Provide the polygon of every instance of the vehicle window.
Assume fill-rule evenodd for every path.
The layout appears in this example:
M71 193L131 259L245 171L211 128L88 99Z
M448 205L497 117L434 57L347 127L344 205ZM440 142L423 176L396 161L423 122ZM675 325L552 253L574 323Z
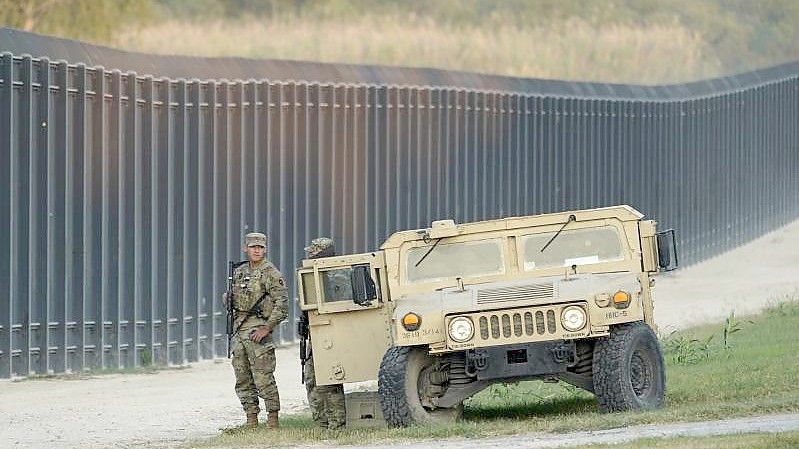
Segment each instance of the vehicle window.
M348 267L338 269L328 270L320 272L324 294L324 302L351 301L353 296L351 281L351 275L352 269Z
M426 246L410 249L407 254L407 281L412 282L420 282L459 277L472 277L486 275L500 274L504 272L504 263L502 251L502 240L497 239L477 242L441 243L430 251L433 242ZM422 261L417 267L416 264L424 257Z
M302 275L302 286L304 299L304 303L307 305L315 304L317 301L315 287L316 287L314 274L313 272L309 272Z
M573 265L584 265L612 261L624 260L620 236L618 230L612 226L604 226L602 227L570 230L566 229L559 234L543 252L541 250L554 235L557 231L530 235L522 237L524 260L524 269L529 270L556 267L567 267Z

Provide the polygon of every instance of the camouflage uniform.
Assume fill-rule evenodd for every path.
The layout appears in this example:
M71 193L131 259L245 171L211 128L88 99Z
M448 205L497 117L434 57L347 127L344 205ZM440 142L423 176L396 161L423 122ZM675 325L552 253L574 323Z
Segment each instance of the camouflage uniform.
M282 275L273 264L264 259L258 262L245 263L236 268L233 275L233 306L235 310L234 330L238 329L232 339L232 363L236 379L235 389L245 412L248 414L260 412L258 396L264 399L266 410L271 413L280 410L279 394L273 374L276 364L272 331L288 314L287 289ZM250 340L250 334L262 326L266 326L271 332L259 343ZM248 313L264 294L266 295L253 314ZM249 243L251 233L247 237ZM265 246L265 236L262 245Z
M343 427L346 423L345 396L342 384L324 385L317 386L312 351L305 366L304 381L306 388L309 405L311 409L313 420L320 426L331 429L337 429ZM323 237L312 240L311 245L305 248L307 258L329 257L335 255L334 243L331 239ZM348 280L339 279L342 273L338 273L325 280L325 293L327 298L341 299L342 295L346 295L346 289L350 289L348 297L352 297L351 289Z
M319 426L331 429L337 429L343 427L346 423L346 414L343 384L325 385L316 385L314 364L312 354L305 366L304 380L306 388L307 396L313 419Z

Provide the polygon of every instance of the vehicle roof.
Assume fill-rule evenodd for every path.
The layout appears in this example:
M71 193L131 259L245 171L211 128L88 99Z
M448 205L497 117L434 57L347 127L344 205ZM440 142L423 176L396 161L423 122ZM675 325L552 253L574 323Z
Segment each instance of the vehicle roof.
M575 215L578 221L614 218L624 221L640 220L644 215L627 204L608 207L567 211L554 213L496 219L483 221L456 224L458 235L461 235L502 230L508 230L528 227L563 223L568 220L569 215ZM380 247L382 249L397 248L404 242L420 240L429 229L422 229L399 231L388 237Z

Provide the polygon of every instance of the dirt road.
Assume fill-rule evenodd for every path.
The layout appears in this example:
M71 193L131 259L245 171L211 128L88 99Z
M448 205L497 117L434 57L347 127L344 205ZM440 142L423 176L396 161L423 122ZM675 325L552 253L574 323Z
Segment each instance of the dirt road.
M721 322L733 311L737 316L758 311L769 304L790 296L799 298L799 219L746 245L696 265L659 276L655 286L655 320L662 331L669 331L704 322Z
M515 449L538 449L568 447L578 445L601 444L617 444L644 438L695 437L743 433L773 433L799 430L799 414L787 414L762 417L753 417L716 421L686 423L632 426L616 429L556 434L537 433L498 438L481 439L479 445L481 449L505 449L511 447ZM385 445L351 446L346 449L385 449L389 448L412 449L470 449L476 446L474 439L455 439L440 441L417 441L406 443Z
M186 369L164 371L154 374L108 375L78 380L42 380L15 382L0 382L0 444L3 448L78 447L84 449L106 447L134 447L144 442L158 445L216 434L220 428L236 423L243 418L233 390L233 375L227 360L198 363ZM655 316L663 332L704 321L721 321L733 310L738 314L756 311L778 298L799 292L799 220L745 246L698 265L657 278ZM296 358L297 348L278 349L277 380L285 413L299 412L308 408ZM670 425L651 430L656 433L680 425ZM586 437L600 433L590 432Z

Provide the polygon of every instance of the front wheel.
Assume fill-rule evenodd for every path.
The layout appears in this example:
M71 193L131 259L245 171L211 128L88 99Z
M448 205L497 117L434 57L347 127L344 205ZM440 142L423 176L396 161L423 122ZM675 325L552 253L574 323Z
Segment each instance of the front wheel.
M594 348L592 372L594 388L600 410L610 412L659 408L664 404L665 390L665 373L663 357L657 337L649 326L642 322L637 322L614 327L609 337L599 339Z
M451 408L436 408L430 404L430 391L443 392L442 386L436 385L436 359L428 354L423 348L403 347L392 347L387 350L381 362L378 379L378 392L384 418L390 427L404 427L416 424L446 424L454 422L462 416L463 405Z

